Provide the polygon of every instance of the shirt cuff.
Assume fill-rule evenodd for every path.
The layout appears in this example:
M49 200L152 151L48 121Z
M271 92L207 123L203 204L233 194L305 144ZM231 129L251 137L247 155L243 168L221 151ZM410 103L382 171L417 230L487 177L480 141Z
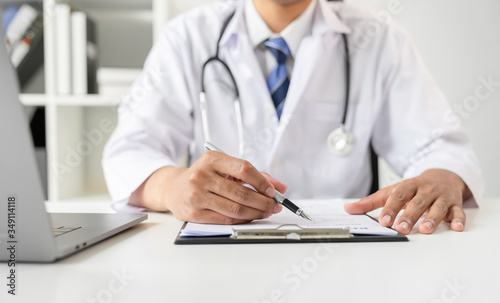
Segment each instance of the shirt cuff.
M153 161L138 163L137 162L133 165L125 170L123 169L124 165L120 162L115 165L108 164L105 168L105 172L108 189L113 201L115 202L113 208L118 211L118 209L124 209L125 210L131 195L140 185L155 172L161 168L167 166L178 166L176 163L167 159L157 159ZM132 175L131 171L135 172ZM135 207L135 209L141 209L136 207Z
M129 205L128 202L129 199L124 199L122 200L113 202L111 206L115 212L122 213L134 213L147 211L147 209Z

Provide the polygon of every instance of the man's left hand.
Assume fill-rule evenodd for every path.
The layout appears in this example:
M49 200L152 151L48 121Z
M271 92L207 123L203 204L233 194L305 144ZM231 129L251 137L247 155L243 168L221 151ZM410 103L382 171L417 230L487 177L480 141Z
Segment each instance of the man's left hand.
M443 220L450 223L453 231L464 231L466 216L462 209L463 201L471 197L471 191L460 177L450 171L438 169L432 169L426 171L417 177L409 179L382 189L371 195L357 202L346 204L344 209L351 214L363 214L379 208L383 207L378 220L382 226L389 227L393 226L398 231L404 234L409 234L413 227L421 217L426 215L418 227L419 232L425 234L432 234ZM404 211L400 218L394 223L396 217L403 208Z

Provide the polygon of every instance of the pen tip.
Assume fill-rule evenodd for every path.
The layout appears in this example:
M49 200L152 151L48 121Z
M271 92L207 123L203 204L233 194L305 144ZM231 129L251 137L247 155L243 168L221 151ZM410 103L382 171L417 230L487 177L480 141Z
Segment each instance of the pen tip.
M311 217L304 213L301 213L301 216L306 219L310 221L314 221Z

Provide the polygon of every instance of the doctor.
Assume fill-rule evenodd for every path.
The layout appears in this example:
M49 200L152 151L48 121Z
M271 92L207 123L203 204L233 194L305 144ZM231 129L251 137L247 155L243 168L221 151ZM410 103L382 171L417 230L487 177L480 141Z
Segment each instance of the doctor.
M448 103L422 64L409 38L396 25L382 23L370 13L342 3L329 3L324 0L244 0L216 4L195 10L171 21L152 50L141 75L120 107L119 124L106 147L103 164L109 190L119 208L139 207L157 211L170 211L180 220L205 223L235 224L268 217L281 211L282 207L271 199L274 189L287 193L289 198L362 198L368 194L371 182L370 161L370 146L402 176L404 180L345 207L349 213L359 214L383 207L379 222L407 235L420 218L419 231L430 235L443 220L450 222L452 230L463 231L466 221L463 206L476 204L482 193L482 181L475 157L463 132L455 127L447 115ZM204 152L204 142L208 139L227 153ZM190 168L180 167L175 163L189 150ZM243 183L252 185L257 191L249 190ZM397 220L396 215L404 208L403 215Z

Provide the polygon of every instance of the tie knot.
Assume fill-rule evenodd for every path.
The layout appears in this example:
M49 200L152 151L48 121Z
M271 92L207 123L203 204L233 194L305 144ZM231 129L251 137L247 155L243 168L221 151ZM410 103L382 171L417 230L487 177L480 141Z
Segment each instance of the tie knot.
M271 52L274 56L279 64L285 64L287 58L291 53L289 48L286 42L283 38L279 37L281 38L276 38L267 40L263 42L263 45L267 47Z

